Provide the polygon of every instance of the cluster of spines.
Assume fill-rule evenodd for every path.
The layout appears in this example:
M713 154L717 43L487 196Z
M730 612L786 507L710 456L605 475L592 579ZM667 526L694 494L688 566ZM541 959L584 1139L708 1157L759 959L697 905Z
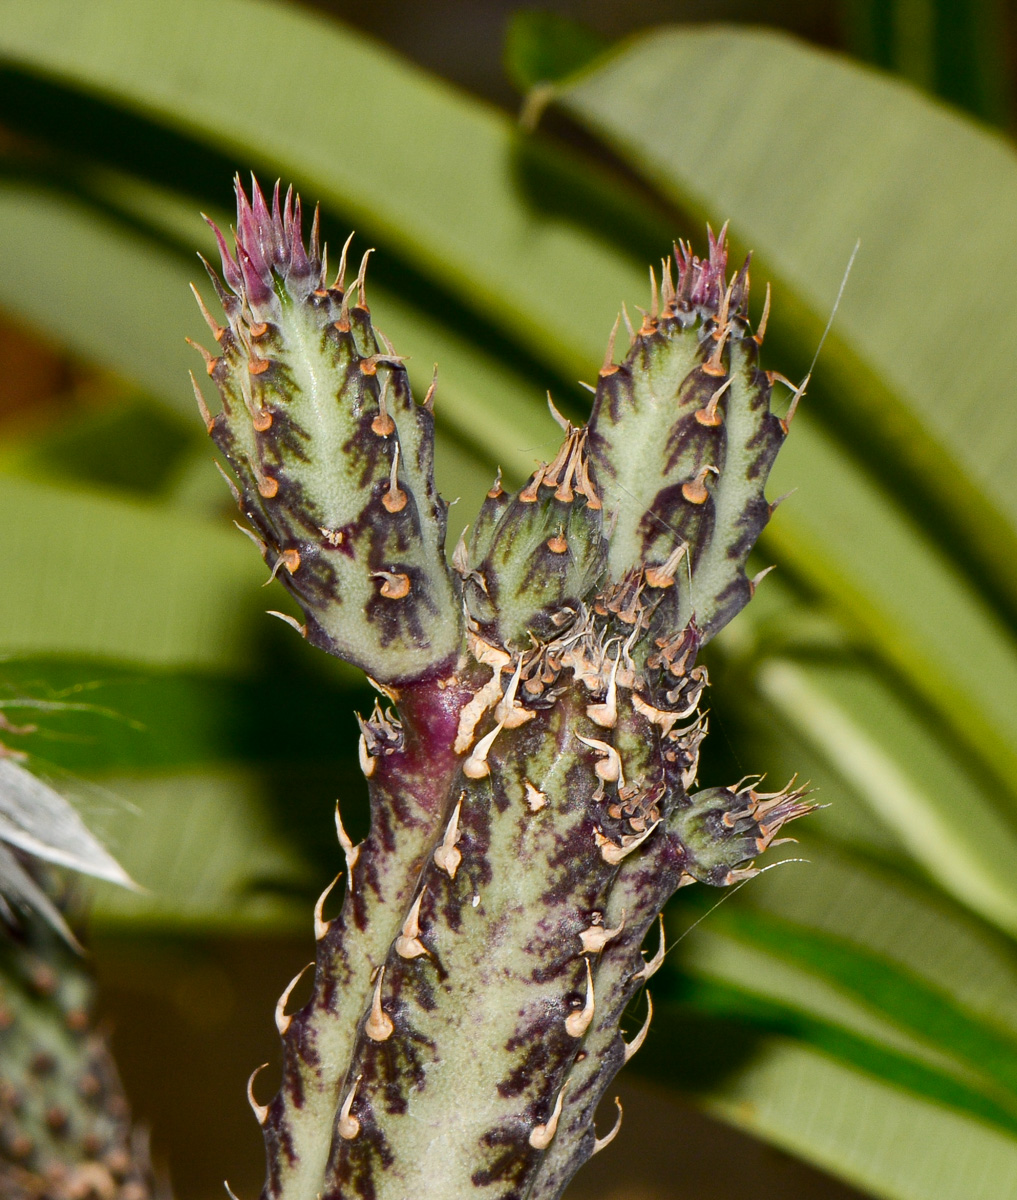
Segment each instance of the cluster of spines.
M233 295L216 288L224 308L231 319L238 313L245 297L254 307L269 304L275 295L275 278L285 279L288 288L296 295L327 289L327 254L322 253L320 242L320 211L315 207L308 246L305 250L301 199L288 189L284 201L280 203L280 184L276 182L271 210L256 180L252 180L252 196L250 201L237 178L237 207L236 256L231 252L221 231L209 220L221 255L223 276ZM337 279L340 289L344 270L341 263Z
M599 585L605 568L607 544L603 531L602 504L590 471L586 427L575 428L551 408L565 432L564 440L552 462L540 464L525 485L515 496L506 494L498 477L488 493L468 546L464 535L452 559L460 576L468 616L486 636L505 646L520 646L552 636L565 614L576 614L582 601Z

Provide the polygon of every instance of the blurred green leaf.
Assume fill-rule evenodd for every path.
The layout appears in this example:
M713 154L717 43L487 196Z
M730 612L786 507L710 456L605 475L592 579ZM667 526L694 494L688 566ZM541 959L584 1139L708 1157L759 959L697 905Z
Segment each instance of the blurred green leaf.
M295 639L280 625L275 639L261 638L244 677L189 672L176 667L112 666L109 661L53 658L16 659L0 662L0 710L13 724L35 726L23 734L4 732L4 743L29 755L34 769L89 776L117 771L162 772L226 763L289 765L297 758L305 768L356 761L356 728L352 709L369 710L373 702L371 690L348 670L313 673L296 653ZM265 737L266 696L271 695L272 737Z
M668 1031L652 1070L674 1069L684 1085L698 1090L707 1106L885 1197L1010 1195L1001 1175L992 1177L998 1192L979 1191L978 1179L954 1173L951 1160L979 1145L1000 1164L1017 1160L1013 1133L1017 1112L1017 968L1011 948L929 893L842 855L810 849L808 863L773 868L691 928L694 913L705 913L713 898L703 894L672 910L672 936L678 936L679 996L695 1020L708 1022L698 1037L724 1038L724 1023L739 1017L767 1032L764 1037L743 1033L740 1054L717 1047L714 1072L705 1064L716 1048L707 1041L698 1045L687 1065L679 1061L688 1048L679 1025ZM909 1116L886 1143L865 1133L870 1106L885 1116L892 1111ZM907 1170L917 1160L936 1167L916 1173ZM1010 1133L1010 1150L999 1135Z
M736 905L809 930L822 937L854 945L947 996L974 1020L1017 1042L1017 965L1012 942L984 927L961 908L926 887L902 880L896 873L866 865L853 856L809 846L807 864L774 869L739 893ZM725 920L726 904L707 923Z
M197 278L198 263L191 267L115 217L29 180L0 177L0 225L4 230L4 250L0 266L0 305L32 324L49 339L136 382L190 416L193 403L186 372L201 362L184 341L186 335L201 341L207 330L186 287L190 278ZM194 239L202 237L200 217L195 213Z
M755 676L760 696L818 748L832 769L850 784L855 794L865 798L875 817L889 826L909 853L943 889L1013 936L1017 933L1017 834L1000 813L999 797L953 751L948 739L921 720L921 714L894 692L878 674L852 662L801 662L768 660Z
M133 398L79 414L3 448L0 469L36 480L88 485L124 491L145 498L156 498L169 492L184 465L201 447L204 471L209 465L209 450L193 420L186 422L143 398ZM217 488L218 499L225 500L225 489Z
M42 654L91 656L119 662L224 670L237 669L249 656L249 617L266 573L263 565L237 532L151 505L0 476L0 655Z
M974 1107L978 1095L994 1110L990 1119L1017 1133L1017 1043L966 1013L952 996L852 941L821 935L796 922L778 920L732 906L719 921L705 929L692 961L703 963L703 971L751 993L764 995L791 1011L839 1025L858 1036L876 1042L928 1066L930 1071L968 1090L970 1096L954 1098L955 1105Z
M879 481L866 474L847 451L813 420L797 421L772 474L772 489L796 491L764 532L763 553L776 554L863 640L874 648L939 715L945 726L956 731L999 776L1000 794L1015 813L1013 781L1017 758L1017 640L977 585L914 517L898 509Z
M784 1035L908 1096L942 1104L962 1116L976 1118L1012 1137L1017 1134L1012 1096L941 1050L921 1044L837 993L835 988L746 945L713 932L706 937L703 952L705 977L685 978L679 991L681 1010L708 1028L739 1021L755 1034ZM745 988L726 977L740 971L754 971L753 986ZM679 1074L679 1083L695 1092L714 1090L697 1086L695 1079ZM862 967L856 956L850 955L855 970ZM900 989L910 998L913 988Z
M844 0L841 6L849 50L857 56L892 70L897 70L921 86L991 122L1006 126L1012 114L1011 91L1012 77L1007 50L1006 6L998 0Z
M864 639L851 636L780 571L766 580L747 612L719 637L711 669L715 678L715 711L739 727L726 735L740 745L739 763L727 768L737 778L748 763L779 778L795 773L813 784L818 801L832 805L819 819L826 834L904 868L907 856L948 894L1013 936L1017 917L1017 843L1011 790L1000 783L991 751L980 756L955 737L936 710L915 696L907 670L904 683L873 658ZM907 579L913 556L901 541L901 579ZM842 588L850 589L850 576L843 576Z
M92 911L95 921L104 927L123 923L224 930L293 928L306 918L307 867L276 836L268 815L265 789L251 772L235 769L229 772L192 773L157 777L111 777L102 780L102 789L117 812L114 852L146 893L118 895L113 887L97 887Z
M504 55L505 73L522 94L539 84L558 81L589 63L607 47L608 41L584 25L555 13L533 9L521 9L512 13L507 26Z
M707 1111L814 1163L885 1200L1010 1200L1017 1192L1017 1140L997 1128L934 1100L909 1093L795 1038L772 1035L753 1038L751 1057L699 1101ZM675 1037L703 1035L683 1017L675 1030ZM729 1025L730 1037L739 1036Z

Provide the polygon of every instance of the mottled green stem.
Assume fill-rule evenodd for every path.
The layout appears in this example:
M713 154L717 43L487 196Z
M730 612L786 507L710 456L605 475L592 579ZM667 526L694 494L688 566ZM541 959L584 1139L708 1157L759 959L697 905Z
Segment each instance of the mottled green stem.
M493 485L470 536L454 550L452 577L444 560L445 511L431 477L432 395L416 405L397 356L370 322L362 267L354 288L328 284L315 232L305 252L297 201L275 195L271 212L256 185L250 203L239 186L236 258L218 235L227 290L215 281L230 327L208 320L223 354L205 356L224 403L220 415L202 414L240 481L239 501L263 553L304 611L304 622L286 618L315 644L365 668L386 700L361 726L361 761L371 796L370 836L356 847L337 823L349 884L340 916L324 918L325 892L316 910L317 963L311 999L291 1016L286 991L276 1012L284 1047L284 1085L268 1107L252 1102L266 1133L269 1171L263 1200L460 1200L552 1200L611 1133L597 1140L592 1118L604 1090L646 1031L626 1047L620 1034L621 1013L661 960L642 958L643 939L673 891L689 882L723 886L748 877L783 825L809 810L800 792L714 788L692 794L706 722L698 709L708 679L698 651L753 595L745 560L771 512L764 483L791 419L770 412L770 378L756 366L764 329L750 332L747 264L728 281L723 234L702 261L685 245L676 249L677 282L665 263L660 291L620 364L607 354L589 427L563 426L563 443L515 495Z
M372 827L365 842L354 848L342 830L338 806L337 821L345 845L348 886L339 916L327 921L322 913L331 884L323 896L315 921L317 948L312 1000L292 1016L286 1013L284 999L276 1015L284 1050L283 1087L262 1115L268 1155L267 1195L316 1200L331 1146L334 1121L363 1015L369 1004L375 970L383 964L410 905L422 870L445 819L450 782L459 766L451 750L461 706L469 696L462 687L441 679L403 688L399 694L399 720L388 719L379 711L365 725L362 744L371 800Z

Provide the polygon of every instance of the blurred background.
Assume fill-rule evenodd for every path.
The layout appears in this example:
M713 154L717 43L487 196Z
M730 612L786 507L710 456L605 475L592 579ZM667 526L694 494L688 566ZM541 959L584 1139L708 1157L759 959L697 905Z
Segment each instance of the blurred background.
M354 838L367 827L351 710L372 706L363 683L260 615L288 602L238 535L190 397L182 337L203 335L185 294L195 247L212 254L199 207L228 223L232 172L256 167L322 197L328 238L374 247L372 311L422 379L448 364L447 417L439 387L440 487L452 499L452 541L499 463L515 484L555 439L541 406L547 385L564 411L579 416L618 302L646 304L644 264L731 216L736 248L758 250L756 314L768 276L776 295L766 362L798 380L808 369L856 236L864 247L807 402L801 463L780 473L805 496L760 552L781 578L712 654L712 732L703 783L801 770L831 807L799 834L813 867L785 867L707 917L716 897L681 897L669 924L678 945L659 988L664 1016L620 1091L627 1115L619 1140L572 1184L571 1200L723 1200L748 1193L792 1199L1017 1197L1017 857L1017 802L1011 769L1017 718L1013 352L1017 165L1009 141L1017 111L1017 10L1000 0L569 3L277 3L281 24L251 18L234 42L228 23L245 5L209 6L185 36L177 4L49 3L34 18L0 7L0 671L1 712L38 722L36 734L3 738L75 804L148 892L96 894L89 939L100 1001L129 1094L179 1197L254 1196L262 1179L260 1137L243 1095L252 1066L279 1058L271 1014L278 993L311 955L310 907L338 858L330 824L337 795ZM608 48L664 26L709 36L722 38L631 66L631 93L595 66ZM533 231L534 259L516 262L487 226L486 204ZM512 168L485 183L488 141ZM734 183L749 138L767 152ZM278 66L271 37L286 34L296 49ZM419 149L404 175L393 146ZM457 89L436 91L403 60ZM592 61L587 84L558 83ZM376 195L405 194L390 213Z
M519 93L504 65L506 33L514 13L536 9L577 23L607 44L664 23L735 23L785 30L818 46L832 49L899 74L925 90L963 108L986 121L1009 130L1013 118L1014 6L998 0L944 0L878 3L873 0L837 0L828 4L812 4L790 0L720 0L716 3L656 0L635 4L596 0L521 5L508 2L414 4L397 0L366 7L337 0L321 0L313 5L378 38L414 61L512 112L518 108Z

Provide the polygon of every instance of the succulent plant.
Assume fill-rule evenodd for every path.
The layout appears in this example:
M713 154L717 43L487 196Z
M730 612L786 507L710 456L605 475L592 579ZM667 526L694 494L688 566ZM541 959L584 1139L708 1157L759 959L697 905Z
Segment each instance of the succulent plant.
M88 829L67 800L15 761L13 751L0 758L0 1049L0 1194L7 1200L147 1200L157 1194L143 1131L132 1126L129 1109L104 1030L94 1021L94 982L66 914L76 900L60 867L130 887L130 878ZM6 726L18 733L32 730Z
M0 1038L3 1044L3 1071L0 1077L0 1192L6 1200L148 1200L162 1193L154 1182L144 1131L132 1125L129 1108L103 1028L94 1021L94 986L86 961L34 911L0 939Z
M236 476L235 496L263 556L302 610L303 620L280 614L313 644L364 669L382 696L359 727L372 816L367 840L354 846L335 812L345 869L323 892L313 915L317 949L312 998L291 1014L287 987L275 1011L284 1051L282 1089L264 1106L248 1093L268 1146L265 1198L558 1197L577 1168L615 1135L594 1132L594 1110L613 1076L640 1045L650 1022L627 1044L619 1031L622 1012L663 961L664 944L647 960L642 942L674 890L697 881L721 887L746 878L785 824L811 808L798 788L762 794L753 783L694 791L707 720L699 707L708 679L698 651L752 596L745 560L771 512L764 485L789 424L770 410L771 378L757 366L767 318L753 331L748 320L748 263L728 279L725 233L711 238L705 260L681 243L621 361L608 346L589 423L579 428L561 418L562 446L515 494L495 480L471 532L445 562L446 507L432 483L434 388L418 404L399 355L375 327L367 303L365 255L353 284L346 285L346 248L331 283L315 215L305 247L299 198L276 188L270 205L255 181L249 200L238 180L235 248L215 226L224 283L209 269L227 324L204 311L219 352L201 351L222 403L214 417L194 382L205 424ZM340 915L326 921L323 906L344 872L348 881Z

